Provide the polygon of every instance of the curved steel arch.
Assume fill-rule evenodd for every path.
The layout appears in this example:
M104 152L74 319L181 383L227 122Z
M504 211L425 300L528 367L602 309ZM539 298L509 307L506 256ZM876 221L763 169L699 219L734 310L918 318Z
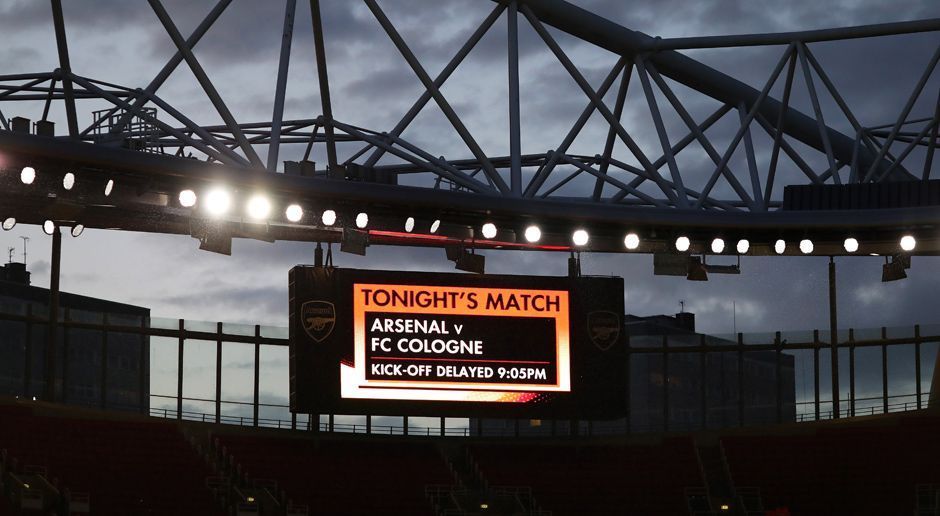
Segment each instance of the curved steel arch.
M318 0L310 0L322 114L312 119L284 120L284 101L297 1L287 0L272 120L246 123L236 120L192 50L232 2L220 0L186 40L159 0L147 0L178 51L144 89L98 81L71 71L64 18L59 0L51 0L60 66L53 72L0 75L0 109L21 101L44 102L43 121L54 101L64 101L70 138L86 145L0 131L0 148L14 165L28 160L53 169L71 166L126 178L140 198L144 193L159 201L140 203L129 197L114 205L109 223L104 203L94 204L100 226L133 228L148 211L148 230L182 232L188 213L176 213L167 194L225 179L237 189L265 187L288 199L320 206L330 203L347 210L366 205L392 228L407 214L447 219L450 239L473 239L473 227L487 216L508 229L496 242L473 244L494 246L516 242L520 223L536 220L554 232L558 249L570 247L566 236L574 225L590 225L599 235L591 249L618 250L617 236L626 229L643 230L648 241L664 243L679 230L703 238L715 234L739 234L769 242L778 235L812 234L835 243L847 232L870 233L872 239L885 242L900 229L937 237L939 202L888 209L864 208L791 210L784 206L783 186L917 182L929 194L940 107L922 116L913 114L914 104L924 93L940 58L938 44L897 118L886 125L862 126L809 46L813 42L940 31L940 19L818 31L664 40L636 32L561 0L499 0L439 74L432 78L376 0L363 1L425 90L391 131L360 127L333 116L324 29ZM440 89L494 24L504 18L508 28L509 96L509 156L487 155ZM549 152L525 152L521 144L518 20L526 21L585 96L586 106L575 123ZM679 49L772 45L784 47L769 78L759 90L682 54ZM433 101L466 145L470 158L446 159L401 137L419 113ZM158 95L158 90L174 70L185 64L225 123L201 127ZM601 84L592 86L546 25L620 56ZM637 130L621 123L629 88L640 88L660 147L654 155L633 137ZM318 147L324 146L328 165L311 171L308 164L285 165L286 176L302 169L300 179L276 174L282 146L304 146L304 160ZM602 116L608 128L606 141L593 157L571 151L572 145L594 114ZM280 221L268 237L310 240L336 238L336 231L313 223L293 227ZM690 88L718 105L709 117L697 121L671 83ZM31 194L8 181L21 220L39 219L50 211L48 200L22 204ZM855 134L847 135L827 125L821 92L828 94ZM113 107L95 113L92 123L80 129L76 104L87 99L104 100ZM677 156L691 148L698 149L715 168L683 169ZM180 175L177 157L195 153L207 172ZM814 112L805 115L791 105L792 92L804 87ZM716 125L730 122L737 128L726 147L713 138ZM675 140L663 115L668 109L680 120L685 136ZM766 149L757 149L755 130L774 142ZM163 208L165 219L176 218L163 229L152 215ZM121 145L137 148L137 159L112 148ZM780 83L784 92L778 101L770 92ZM780 180L783 173L804 178L801 182ZM267 146L268 157L263 163L257 149ZM701 186L691 186L698 177L709 178ZM613 108L603 100L612 94L616 98ZM67 201L66 195L58 195L53 205ZM615 155L618 143L629 151ZM796 84L797 69L806 84Z

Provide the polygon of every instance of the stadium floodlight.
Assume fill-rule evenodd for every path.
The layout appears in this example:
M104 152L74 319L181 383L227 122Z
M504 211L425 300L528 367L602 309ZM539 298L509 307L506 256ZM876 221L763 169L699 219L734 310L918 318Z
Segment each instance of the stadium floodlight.
M301 206L297 204L292 204L287 207L285 211L285 215L288 221L293 222L299 222L303 217L304 212Z
M80 236L83 232L85 228L82 224L78 224L74 226L73 226L71 230L71 236L76 238Z
M42 228L45 234L50 235L51 235L55 232L56 228L56 227L55 223L51 220L46 220L43 224Z
M226 191L221 188L215 188L206 195L206 210L214 217L220 217L226 214L232 206L232 196Z
M853 253L859 250L859 243L857 239L851 237L844 240L844 248L846 252Z
M902 250L907 251L913 251L916 246L916 242L915 238L911 235L904 235L900 240L900 246Z
M31 185L35 180L36 176L36 172L34 168L27 166L21 170L20 178L22 183L27 185Z
M589 235L587 231L583 229L579 229L574 231L572 235L572 239L573 243L577 246L584 246L588 244L589 240Z
M809 239L804 239L800 241L799 246L800 251L804 254L810 254L814 251L814 246L813 242Z
M482 225L482 236L487 239L492 239L496 237L497 233L497 229L495 224L488 222Z
M106 197L110 196L113 190L115 184L113 179L109 179L105 185L104 194Z
M408 217L405 222L404 228L406 232L410 233L414 230L415 224L415 218L413 217Z
M779 239L775 242L774 247L774 249L776 253L780 255L784 254L784 253L786 249L786 243L783 239Z
M64 175L63 180L63 188L67 191L71 190L75 184L75 175L71 172L69 172Z
M438 230L440 228L441 222L438 218L432 222L432 223L429 230L431 234L435 234Z
M681 236L676 239L675 244L676 249L681 252L685 252L689 250L691 244L690 239L686 236Z
M640 237L635 233L630 232L626 235L624 239L624 244L627 250L634 250L638 248L640 243Z
M721 254L724 250L725 246L725 241L721 238L715 238L711 244L711 249L713 253L717 254Z
M736 249L739 254L746 254L749 250L750 242L746 239L740 239L736 245Z
M197 199L197 195L194 191L189 189L186 189L181 191L178 198L179 202L182 207L189 208L193 207L196 203Z
M887 255L885 258L885 263L883 266L882 282L887 282L896 281L907 278L907 275L905 269L905 261L900 257L896 256L892 257L889 264Z
M13 217L9 217L4 220L2 224L2 229L6 231L12 230L15 227L16 223L16 219Z
M271 203L266 196L259 194L254 194L249 200L246 205L246 210L249 217L255 220L264 220L270 215L271 209Z
M531 225L526 228L524 232L524 236L527 242L532 243L536 243L540 241L541 237L541 232L540 228L536 225Z
M362 229L366 228L369 222L369 218L366 212L361 212L357 214L355 221L357 228Z
M335 224L337 219L337 213L333 210L329 209L324 211L321 217L322 224L326 226L331 226Z

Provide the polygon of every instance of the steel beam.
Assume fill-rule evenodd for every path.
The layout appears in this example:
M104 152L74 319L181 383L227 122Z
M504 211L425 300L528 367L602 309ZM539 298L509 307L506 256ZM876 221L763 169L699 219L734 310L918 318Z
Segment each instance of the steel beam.
M76 139L79 135L75 102L71 80L71 71L69 54L63 16L61 0L51 0L52 10L55 32L60 67L65 95L65 102L69 136Z
M296 0L287 0L282 35L278 72L276 83L274 104L272 118L267 166L268 172L276 172L277 167L284 107L287 78L289 67L294 18L296 7Z

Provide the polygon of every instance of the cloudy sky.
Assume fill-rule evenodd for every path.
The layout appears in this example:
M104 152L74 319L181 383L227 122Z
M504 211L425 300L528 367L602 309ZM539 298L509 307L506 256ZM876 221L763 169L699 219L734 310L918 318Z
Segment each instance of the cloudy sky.
M79 239L63 239L63 290L150 307L154 316L287 326L287 272L293 265L312 262L312 244L236 241L230 257L199 251L197 241L188 237L88 230ZM696 314L700 331L731 333L735 306L738 332L827 328L827 258L743 258L741 276L714 275L705 283L653 275L650 255L585 254L581 258L585 274L617 274L626 278L626 309L635 315L675 314L681 301ZM928 1L863 0L769 2L745 0L665 1L576 0L572 2L632 29L662 38L803 30L939 17L940 3ZM343 0L322 0L334 115L342 121L379 130L390 130L423 89L363 3ZM196 48L196 55L239 122L270 120L284 12L282 3L235 0ZM131 87L144 87L175 50L146 1L72 0L64 4L73 72ZM934 33L811 45L813 51L864 126L893 122L940 40ZM839 258L839 323L845 327L899 326L940 323L935 302L940 285L940 258L916 257L907 281L880 283L882 258ZM488 156L508 154L505 19L503 15L442 89ZM543 152L556 146L588 101L527 23L520 17L523 152ZM482 0L383 0L379 3L431 75L436 74L496 4ZM58 67L49 4L40 0L1 0L0 31L7 42L0 50L0 73L46 72ZM285 118L312 118L321 113L308 3L298 1ZM759 89L783 51L781 47L687 51L689 55ZM401 270L452 271L441 250L371 247L366 258L336 253L338 266ZM435 155L458 159L471 155L436 106L428 105L403 136ZM158 95L200 124L221 123L185 64L168 79ZM486 252L488 273L565 275L567 255L528 252ZM596 88L618 57L549 28L585 76ZM29 262L35 285L48 285L50 239L35 228L21 226L0 235L0 246L22 248L20 236L29 236ZM638 81L630 84L624 127L654 158L659 144ZM167 0L165 6L185 37L214 5L212 1ZM606 128L595 114L570 152L593 155L602 151ZM671 82L693 117L699 120L719 106L713 101ZM912 116L930 116L940 81L935 71ZM5 104L3 115L39 119L42 104ZM849 134L847 122L828 96L823 101L827 124ZM792 105L807 113L813 112L802 76L798 73ZM686 133L661 96L660 104L673 140ZM720 153L735 126L719 123L713 136ZM106 106L92 101L79 104L80 125L91 123L91 111ZM692 170L705 156L691 153L680 165ZM51 115L64 133L64 109L56 105ZM800 178L794 167L780 167L783 181ZM303 148L282 150L281 159L297 159ZM688 173L687 187L705 182ZM818 170L826 159L821 155L810 161ZM574 183L571 194L583 193L584 184ZM324 162L323 149L315 150L314 160ZM605 98L612 107L616 87ZM715 195L731 192L719 184ZM780 97L781 80L771 92Z

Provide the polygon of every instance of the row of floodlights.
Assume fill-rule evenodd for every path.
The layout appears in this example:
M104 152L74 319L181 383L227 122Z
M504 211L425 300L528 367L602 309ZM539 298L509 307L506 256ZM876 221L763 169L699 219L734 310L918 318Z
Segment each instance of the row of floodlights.
M26 185L32 185L35 181L37 177L37 172L33 167L27 166L22 169L20 175L21 182ZM76 183L76 179L75 174L71 172L67 172L63 177L62 182L62 186L67 192L73 189ZM113 179L108 179L104 187L103 192L106 197L110 196L113 190L115 184Z
M53 220L45 220L42 226L43 231L48 235L52 235L56 230L58 226ZM0 225L4 231L10 231L16 226L17 220L13 217L5 218ZM71 227L70 234L74 237L79 237L83 232L85 228L83 224L76 224Z

